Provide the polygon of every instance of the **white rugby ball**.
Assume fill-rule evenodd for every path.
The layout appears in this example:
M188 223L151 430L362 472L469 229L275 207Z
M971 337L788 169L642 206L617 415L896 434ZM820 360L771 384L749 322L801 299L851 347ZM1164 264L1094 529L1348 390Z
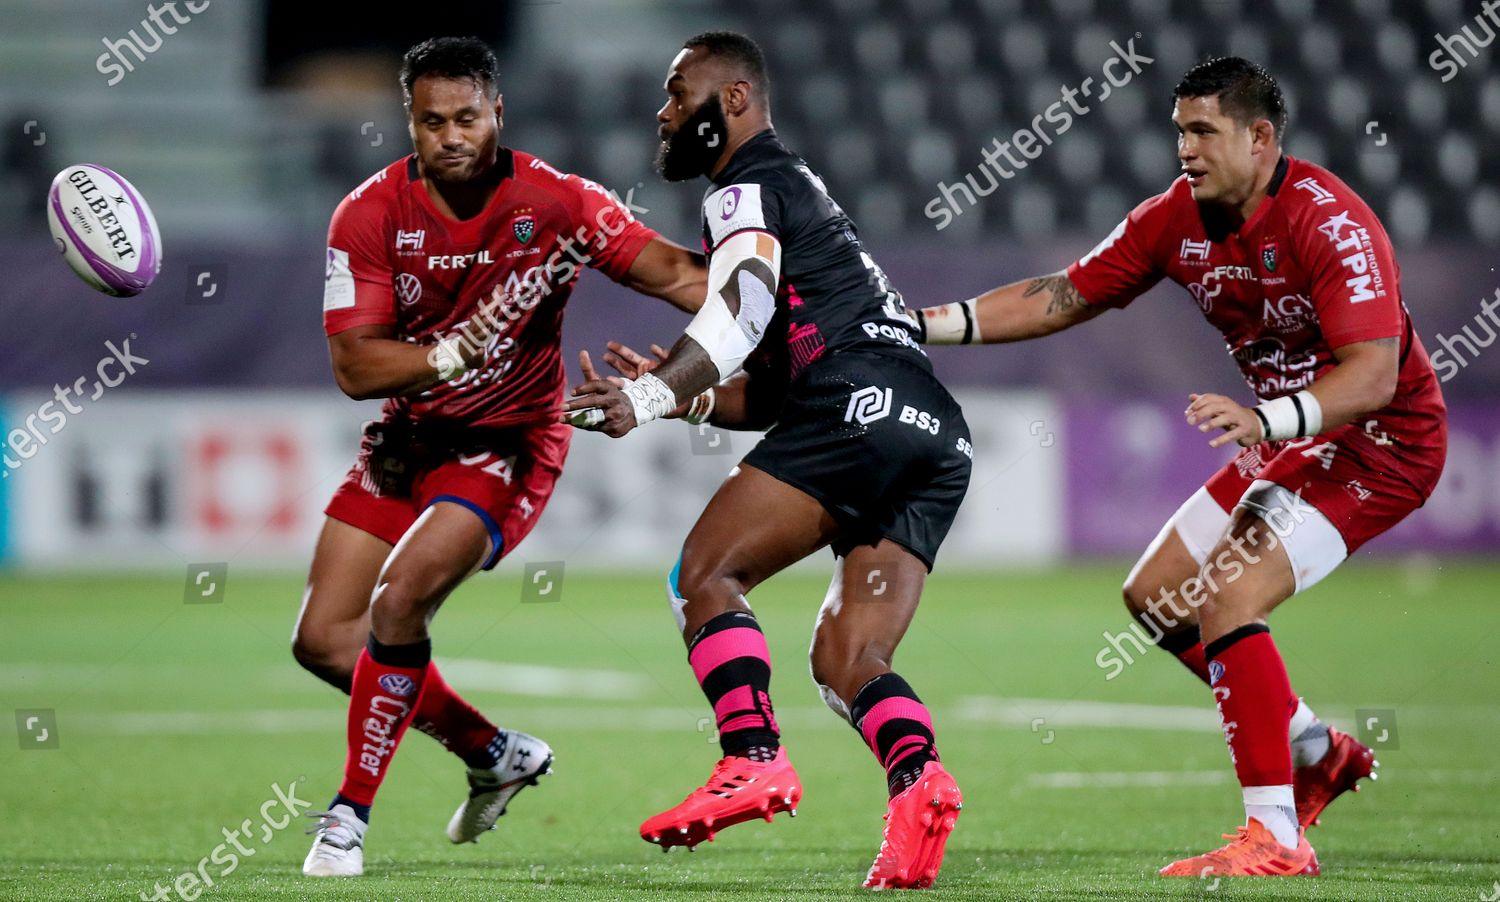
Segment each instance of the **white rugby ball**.
M156 277L162 261L161 239L155 217L141 196L127 180L104 166L78 163L63 170L54 178L49 191L47 210L51 234L69 266L94 289L113 296L133 296L144 290Z

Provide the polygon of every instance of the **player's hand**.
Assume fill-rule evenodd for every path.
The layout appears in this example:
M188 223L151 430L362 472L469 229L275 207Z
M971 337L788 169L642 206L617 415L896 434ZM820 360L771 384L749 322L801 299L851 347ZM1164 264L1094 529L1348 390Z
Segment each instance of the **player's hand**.
M609 341L603 357L604 361L626 378L633 380L654 369L667 359L669 353L657 344L651 344L651 350L656 359L651 360L619 342Z
M1264 440L1260 420L1254 410L1247 408L1224 396L1215 394L1190 394L1190 404L1185 413L1188 424L1197 426L1200 432L1207 433L1218 428L1224 432L1210 441L1210 447L1217 448L1232 441L1243 447L1253 446Z
M618 377L602 378L596 373L587 351L580 351L580 365L585 381L572 390L572 398L564 402L560 421L591 431L598 431L615 438L623 436L637 426L634 407L622 391L623 381Z
M651 350L656 359L650 360L627 346L615 341L609 341L603 359L625 377L633 380L653 370L668 358L670 352L656 344L651 344ZM690 400L679 405L663 418L681 418L686 415L692 404Z
M466 362L471 369L479 368L487 358L490 347L495 344L503 323L507 322L500 310L502 298L499 294L494 293L481 302L475 315L470 318L466 330L469 335L473 336L474 342L464 340Z

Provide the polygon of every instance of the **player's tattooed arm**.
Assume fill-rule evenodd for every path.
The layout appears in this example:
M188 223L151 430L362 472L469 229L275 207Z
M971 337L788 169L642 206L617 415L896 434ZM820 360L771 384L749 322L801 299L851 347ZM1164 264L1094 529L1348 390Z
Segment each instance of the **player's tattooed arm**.
M1018 341L1048 335L1099 315L1106 308L1089 304L1063 271L1001 286L968 301L927 308L918 312L920 329L926 342L932 344L998 343Z
M720 382L689 401L683 403L666 416L670 418L686 418L694 424L709 423L722 428L736 430L764 430L773 425L784 399L786 385L763 372L753 377L749 371L741 371ZM609 341L603 359L624 378L635 379L652 370L669 357L669 351L656 344L651 344L652 359L619 342Z
M735 373L758 344L774 314L781 254L779 241L765 232L743 232L727 237L714 252L708 278L710 288L702 306L663 362L653 370L632 381L597 379L585 365L585 381L563 405L562 420L618 438L644 422L671 414L683 400L690 400Z
M1044 292L1049 294L1046 310L1048 316L1060 315L1066 317L1086 307L1087 303L1063 272L1030 280L1022 296L1028 298Z
M622 437L644 421L640 411L648 404L653 410L644 419L680 415L682 406L677 398L693 399L718 381L718 368L708 353L689 336L684 335L668 353L665 361L634 379L602 378L595 372L586 351L580 352L580 366L585 381L574 388L562 407L561 420L578 427L602 432L614 438Z

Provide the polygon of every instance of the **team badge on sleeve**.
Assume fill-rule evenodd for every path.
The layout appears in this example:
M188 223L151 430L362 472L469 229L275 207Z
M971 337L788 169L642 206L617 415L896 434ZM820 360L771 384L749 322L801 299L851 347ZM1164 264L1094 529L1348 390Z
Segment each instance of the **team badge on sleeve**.
M347 251L329 247L327 253L323 310L328 311L352 308L356 304L355 288Z
M709 228L712 244L716 247L726 237L736 232L748 229L766 229L766 224L761 196L761 186L753 183L743 183L726 187L710 194L704 201L704 216Z

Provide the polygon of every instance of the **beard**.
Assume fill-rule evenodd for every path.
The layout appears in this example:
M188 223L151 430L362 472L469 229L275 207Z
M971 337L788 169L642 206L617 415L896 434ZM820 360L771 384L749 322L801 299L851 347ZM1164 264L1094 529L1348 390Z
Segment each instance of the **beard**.
M657 154L656 169L663 179L673 182L687 181L707 174L721 155L727 142L727 125L718 96L713 95L701 105L672 136L662 141Z

